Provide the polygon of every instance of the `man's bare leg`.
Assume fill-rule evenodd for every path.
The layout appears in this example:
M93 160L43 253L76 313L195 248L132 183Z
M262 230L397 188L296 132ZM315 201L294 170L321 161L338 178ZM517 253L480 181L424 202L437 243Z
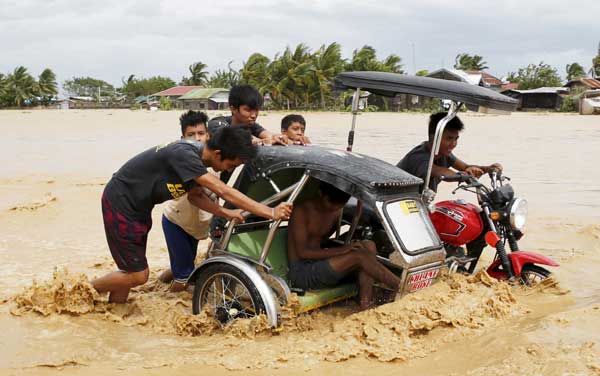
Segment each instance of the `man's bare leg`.
M144 284L148 280L149 270L147 267L145 270L138 272L130 272L118 271L112 272L102 277L96 279L92 281L92 286L100 293L109 292L109 302L114 303L126 303L128 295L131 288Z
M361 310L365 310L371 308L373 305L373 286L374 280L366 273L362 271L358 272L359 293L359 305Z
M344 274L357 269L363 271L376 281L384 284L393 290L398 290L400 282L400 279L379 262L377 260L371 249L371 245L367 245L366 242L363 242L363 247L342 255L330 258L329 263L334 271Z

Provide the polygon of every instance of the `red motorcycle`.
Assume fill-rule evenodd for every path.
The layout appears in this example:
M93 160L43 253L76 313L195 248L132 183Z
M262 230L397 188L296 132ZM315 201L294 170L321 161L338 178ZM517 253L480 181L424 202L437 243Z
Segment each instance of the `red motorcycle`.
M513 188L507 182L511 179L493 171L490 175L491 185L487 187L472 176L461 173L443 177L445 182L459 182L458 186L452 193L461 190L471 192L477 195L479 206L460 200L443 201L434 205L430 217L438 234L446 249L447 255L446 260L451 271L473 272L486 245L495 248L496 254L493 262L487 269L488 274L494 278L512 280L516 278L526 285L533 285L548 277L552 273L539 265L560 266L557 262L546 256L532 252L519 250L518 240L522 237L527 215L527 203L525 199L515 197ZM511 252L507 253L507 242Z

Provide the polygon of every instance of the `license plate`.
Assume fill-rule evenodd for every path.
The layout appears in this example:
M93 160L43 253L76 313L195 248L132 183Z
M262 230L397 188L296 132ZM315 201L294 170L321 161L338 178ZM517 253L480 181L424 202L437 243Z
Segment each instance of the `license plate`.
M414 273L409 274L407 282L408 291L413 292L430 286L439 274L439 268L435 268L437 269L432 269Z

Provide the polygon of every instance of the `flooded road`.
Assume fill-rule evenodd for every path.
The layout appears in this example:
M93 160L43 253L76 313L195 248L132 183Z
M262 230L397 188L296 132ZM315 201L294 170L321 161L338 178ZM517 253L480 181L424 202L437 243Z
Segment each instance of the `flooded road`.
M223 331L205 317L191 317L190 293L169 293L156 277L169 261L160 224L161 207L154 209L154 229L150 232L147 251L151 274L149 283L132 293L129 305L111 306L90 288L88 280L115 269L104 236L99 200L105 182L127 159L149 147L179 137L178 112L74 111L0 111L2 174L0 178L0 317L0 374L107 374L185 374L200 370L217 375L232 372L248 374L306 374L307 370L328 374L357 374L500 375L512 374L577 375L600 375L600 244L600 170L594 163L600 159L600 117L550 114L515 114L508 116L462 114L466 126L455 153L469 163L501 162L517 194L529 201L529 220L521 248L546 254L562 264L554 270L553 282L529 291L488 280L483 274L472 277L449 276L432 287L371 311L357 313L353 302L288 319L279 332L267 331L260 319L242 322ZM425 139L427 115L370 113L359 115L354 150L395 164L412 147ZM306 113L307 133L316 144L344 148L351 115L346 113ZM276 132L283 113L261 113L260 124ZM455 185L441 185L438 200L449 198Z

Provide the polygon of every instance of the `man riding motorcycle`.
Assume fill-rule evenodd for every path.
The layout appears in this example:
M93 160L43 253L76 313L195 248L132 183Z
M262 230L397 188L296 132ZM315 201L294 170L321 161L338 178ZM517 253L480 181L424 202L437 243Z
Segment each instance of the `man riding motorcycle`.
M502 165L498 163L494 163L488 166L469 164L456 157L452 152L458 143L459 133L465 128L463 123L457 116L448 122L443 132L439 153L435 156L434 161L429 188L435 192L442 176L448 176L457 173L450 168L463 172L478 178L485 173L495 171L502 172ZM447 116L447 112L440 112L430 115L428 131L429 138L414 148L408 153L398 162L397 166L407 172L424 180L426 180L429 159L431 153L432 143L438 122L442 119Z

